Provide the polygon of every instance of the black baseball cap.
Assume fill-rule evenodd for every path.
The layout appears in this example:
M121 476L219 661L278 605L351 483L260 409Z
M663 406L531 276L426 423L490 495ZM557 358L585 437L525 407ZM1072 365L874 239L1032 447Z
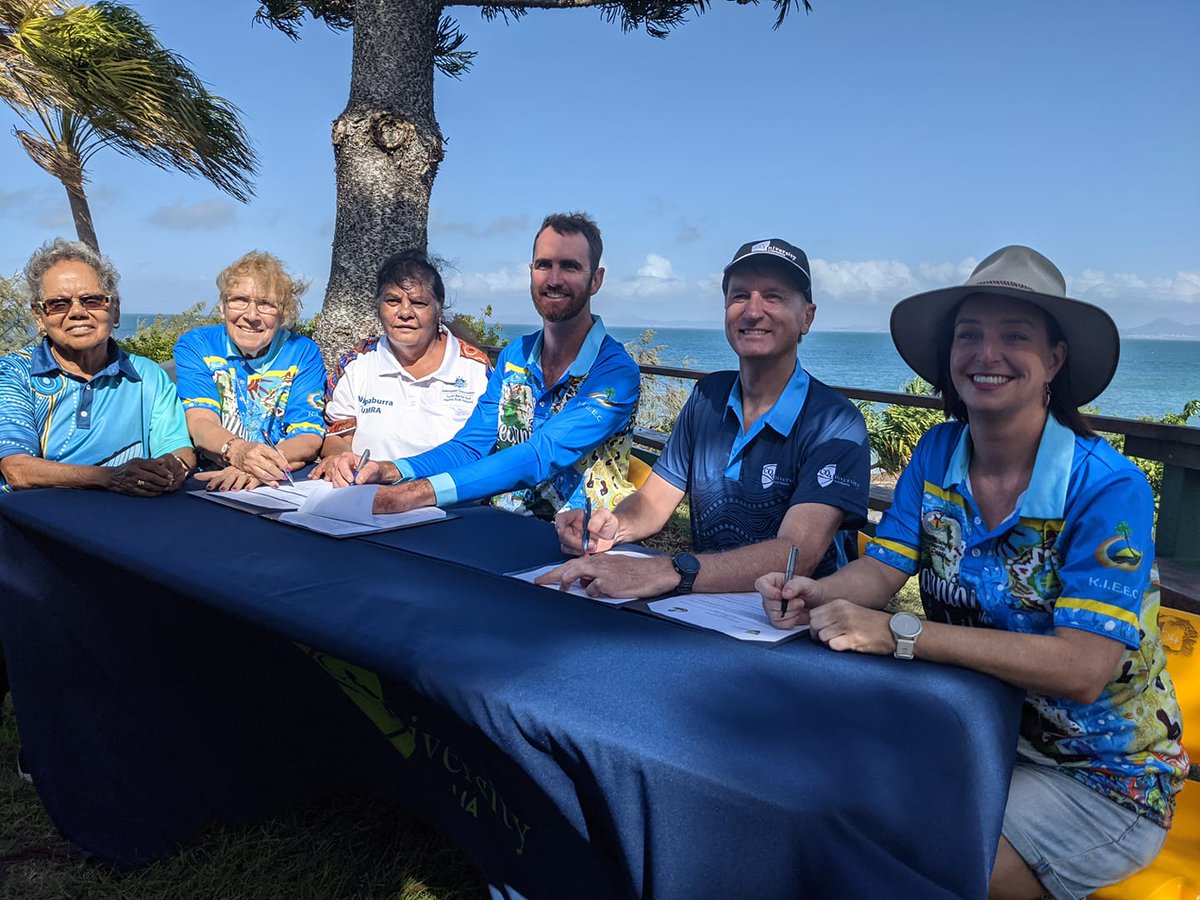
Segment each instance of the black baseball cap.
M813 302L809 261L804 251L781 239L774 238L744 243L736 252L723 271L722 291L727 290L730 273L733 268L748 258L761 255L775 258L793 266L804 275L800 289L809 303Z

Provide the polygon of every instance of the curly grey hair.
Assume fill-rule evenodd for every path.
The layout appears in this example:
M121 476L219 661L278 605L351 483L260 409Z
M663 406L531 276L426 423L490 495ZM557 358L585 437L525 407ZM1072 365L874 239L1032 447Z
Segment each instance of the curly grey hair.
M44 244L33 253L24 268L24 276L31 294L31 302L36 309L42 297L43 280L46 272L56 264L66 261L78 261L91 267L97 274L101 290L111 296L113 303L119 303L118 283L119 275L111 260L81 241L70 241L60 237Z

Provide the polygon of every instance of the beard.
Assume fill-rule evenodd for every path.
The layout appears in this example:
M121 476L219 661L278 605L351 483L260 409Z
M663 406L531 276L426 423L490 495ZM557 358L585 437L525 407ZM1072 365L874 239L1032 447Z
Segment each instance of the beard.
M540 316L547 322L557 323L570 320L578 316L588 303L591 295L583 294L572 294L559 299L546 299L535 293L532 298L536 309Z

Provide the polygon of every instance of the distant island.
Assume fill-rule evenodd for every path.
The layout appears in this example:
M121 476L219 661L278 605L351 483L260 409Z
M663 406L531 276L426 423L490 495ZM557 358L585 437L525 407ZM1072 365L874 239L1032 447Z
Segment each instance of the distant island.
M1200 324L1185 324L1165 318L1160 318L1136 328L1121 330L1124 337L1139 338L1168 339L1185 340L1200 340Z

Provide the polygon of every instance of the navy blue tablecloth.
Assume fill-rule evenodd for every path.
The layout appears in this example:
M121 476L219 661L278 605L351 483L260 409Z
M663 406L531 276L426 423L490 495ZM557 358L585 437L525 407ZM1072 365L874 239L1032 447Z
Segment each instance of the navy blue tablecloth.
M332 792L363 789L401 800L467 848L499 895L532 897L914 896L983 898L998 835L1015 741L1020 692L987 677L949 667L836 653L802 639L768 650L497 576L556 558L557 544L549 525L484 508L466 508L457 520L364 540L336 541L182 495L145 500L81 491L38 490L0 497L0 629L26 754L47 809L65 836L98 855L130 867L163 856L210 823L249 820Z

